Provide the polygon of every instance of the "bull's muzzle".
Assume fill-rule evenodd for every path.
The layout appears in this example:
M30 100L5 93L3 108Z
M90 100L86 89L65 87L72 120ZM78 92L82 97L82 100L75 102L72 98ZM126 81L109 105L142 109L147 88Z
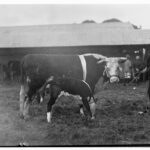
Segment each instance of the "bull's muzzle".
M113 77L110 77L110 83L114 83L119 82L119 77L115 76L111 76Z

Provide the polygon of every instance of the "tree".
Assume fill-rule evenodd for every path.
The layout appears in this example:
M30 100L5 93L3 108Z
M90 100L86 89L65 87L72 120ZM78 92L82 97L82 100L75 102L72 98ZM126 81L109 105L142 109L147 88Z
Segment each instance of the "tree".
M105 20L101 23L112 23L117 22L124 23L120 20L115 18L113 18ZM142 26L137 27L139 26L133 24L129 22L132 26L134 29L142 29Z
M105 20L101 23L108 23L119 22L123 22L121 20L114 18L109 19Z
M87 23L97 23L93 20L84 20L82 23L82 24Z

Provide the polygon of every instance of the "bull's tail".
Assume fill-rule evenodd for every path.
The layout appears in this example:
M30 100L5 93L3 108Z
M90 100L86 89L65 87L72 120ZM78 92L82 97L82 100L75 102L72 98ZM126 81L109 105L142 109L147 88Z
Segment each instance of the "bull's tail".
M25 79L25 72L24 65L24 61L22 60L20 64L20 68L21 78L20 79L21 85L24 85Z
M149 82L147 93L150 101L150 80Z

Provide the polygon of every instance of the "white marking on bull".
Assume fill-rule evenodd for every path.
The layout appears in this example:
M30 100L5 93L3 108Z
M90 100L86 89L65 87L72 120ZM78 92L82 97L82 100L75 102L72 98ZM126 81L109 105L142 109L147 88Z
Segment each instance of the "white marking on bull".
M41 103L42 103L44 99L43 98L41 95L40 102Z
M61 92L58 96L59 99L61 96L71 96L75 98L76 99L80 99L81 100L82 99L81 96L77 95L73 95L67 92L63 91L61 91Z
M86 82L86 81L82 80L82 82L84 82L90 90L91 94L92 92L90 85Z
M67 92L61 91L59 95L58 96L59 99L61 96L67 96L71 95Z
M83 79L85 82L87 74L86 62L84 56L85 55L79 55L79 59L80 59L83 72Z
M47 112L47 122L50 123L51 122L51 118L52 116L51 112Z

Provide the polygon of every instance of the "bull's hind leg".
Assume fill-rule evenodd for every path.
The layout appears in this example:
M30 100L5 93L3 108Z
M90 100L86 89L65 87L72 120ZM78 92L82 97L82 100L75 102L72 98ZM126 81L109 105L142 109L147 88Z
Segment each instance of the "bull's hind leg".
M20 94L20 116L23 117L24 106L25 98L26 92L25 94L25 89L24 85L21 85Z
M60 94L61 90L58 86L52 85L50 88L50 99L47 105L47 122L50 123L51 123L52 115L52 107L55 103L56 99L57 99L59 94Z
M25 98L24 106L23 115L24 119L28 119L29 117L29 113L30 101L28 96L26 97Z
M23 114L25 119L27 119L31 116L29 116L29 111L32 100L33 95L36 93L37 89L38 88L34 85L30 83L29 85L28 83L28 87L27 96L25 98L24 106L24 110Z
M25 90L25 86L21 86L20 99L20 110L24 119L28 119L29 117L29 108L31 103L32 97L34 94L36 90L37 89L33 87L28 84L27 89L26 87L27 91Z

